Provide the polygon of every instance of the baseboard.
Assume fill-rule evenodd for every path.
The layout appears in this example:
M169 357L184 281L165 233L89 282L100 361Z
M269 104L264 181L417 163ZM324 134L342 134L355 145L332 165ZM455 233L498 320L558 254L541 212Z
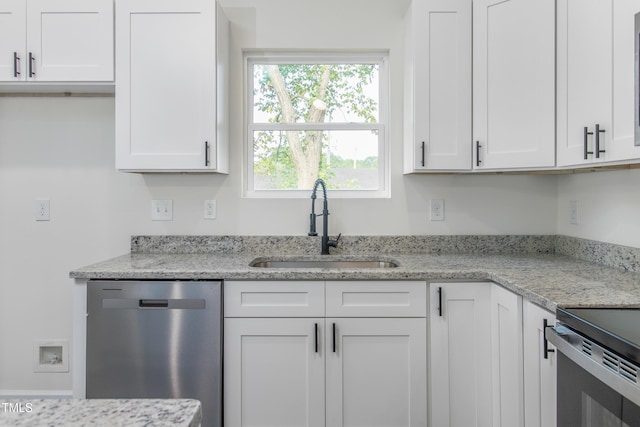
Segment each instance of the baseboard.
M0 400L19 399L69 399L73 398L73 394L72 390L0 390Z

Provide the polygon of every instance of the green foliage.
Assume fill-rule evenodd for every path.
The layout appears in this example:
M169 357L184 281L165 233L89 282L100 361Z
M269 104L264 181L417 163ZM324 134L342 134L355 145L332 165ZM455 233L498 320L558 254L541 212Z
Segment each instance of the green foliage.
M326 104L325 121L333 119L344 121L346 117L352 122L356 116L362 123L377 123L378 101L366 94L366 86L372 82L378 71L378 66L369 64L335 64L329 65L307 64L282 64L277 66L281 75L295 115L295 123L312 123L309 115L314 101L321 100ZM254 174L270 181L270 185L280 189L298 189L296 165L285 131L259 131L254 134ZM254 65L254 111L266 113L268 123L281 123L285 122L278 96L266 65ZM329 182L334 175L329 168L343 167L353 169L353 160L348 160L332 155L329 162L324 159L328 142L328 132L323 132L321 141L323 153L320 157L318 176ZM298 135L303 151L307 149L312 131L299 131ZM356 167L361 168L377 167L377 158L357 160ZM323 81L323 76L329 70L329 82Z
M355 114L367 123L375 123L377 119L377 102L365 94L364 87L372 82L379 66L368 64L337 64L329 65L307 64L284 64L278 66L294 108L297 122L307 122L308 116L312 102L317 99L323 100L327 107L327 116L331 116L341 111ZM269 122L279 123L283 122L281 107L265 65L254 65L254 92L255 108L270 115ZM322 96L322 75L327 68L331 69L329 83L326 89L326 93Z

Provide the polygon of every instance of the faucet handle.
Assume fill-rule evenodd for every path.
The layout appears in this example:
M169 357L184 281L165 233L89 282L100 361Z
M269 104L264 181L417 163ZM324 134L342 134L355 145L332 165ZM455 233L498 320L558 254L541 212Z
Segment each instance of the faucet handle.
M328 245L331 247L337 247L341 236L341 233L339 233L339 234L335 240L330 240L328 241Z

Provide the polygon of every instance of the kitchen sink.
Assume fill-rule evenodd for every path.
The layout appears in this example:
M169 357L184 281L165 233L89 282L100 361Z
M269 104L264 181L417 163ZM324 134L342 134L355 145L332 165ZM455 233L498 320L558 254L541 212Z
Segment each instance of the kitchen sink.
M306 269L313 268L336 269L356 269L381 268L381 269L398 267L398 264L392 261L384 260L268 260L257 258L250 263L250 267L273 268L297 268Z

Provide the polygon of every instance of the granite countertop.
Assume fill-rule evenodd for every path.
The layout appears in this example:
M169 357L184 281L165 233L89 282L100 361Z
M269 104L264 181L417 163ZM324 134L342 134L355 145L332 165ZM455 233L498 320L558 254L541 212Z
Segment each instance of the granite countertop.
M175 250L168 253L132 253L72 271L70 277L80 279L169 279L198 280L214 279L233 280L387 280L474 281L491 280L543 307L555 312L556 307L582 307L599 306L622 307L640 307L640 273L605 266L564 255L516 253L512 254L486 254L386 253L376 255L369 253L328 255L292 255L288 253L280 253L273 247L268 251L261 250L257 252L242 250L225 253L216 252L212 253L182 253ZM334 269L302 268L272 268L250 267L250 263L257 258L267 258L271 260L325 260L329 259L388 260L399 265L395 268Z
M200 401L191 399L45 399L41 400L14 400L0 401L0 426L17 426L77 427L84 426L135 427L139 426L152 427L195 427L200 426L202 417Z

